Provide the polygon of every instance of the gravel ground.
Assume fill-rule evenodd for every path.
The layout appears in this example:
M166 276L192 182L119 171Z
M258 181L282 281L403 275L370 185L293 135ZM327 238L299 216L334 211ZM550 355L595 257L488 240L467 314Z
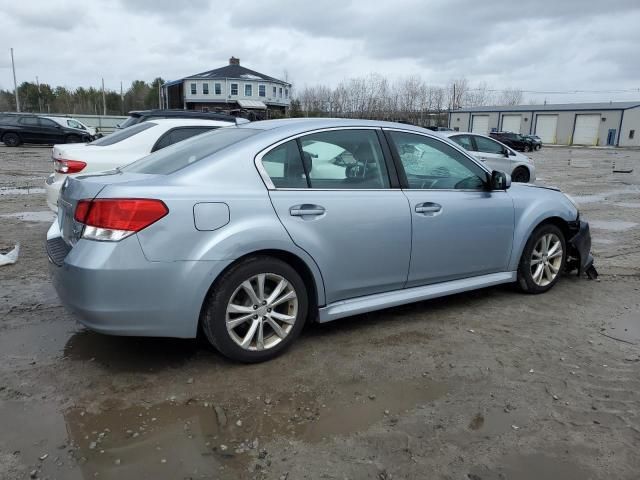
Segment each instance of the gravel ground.
M546 148L533 154L541 183L556 185L575 197L592 226L594 256L601 276L598 282L566 276L553 290L541 296L522 295L507 285L350 318L331 324L309 326L290 351L270 363L249 366L230 363L200 341L107 337L87 331L60 304L50 285L43 241L50 219L41 185L51 168L48 148L0 148L0 250L6 251L19 241L23 247L17 264L0 267L0 478L117 479L163 478L362 479L638 479L640 460L640 150ZM633 173L612 173L632 167Z

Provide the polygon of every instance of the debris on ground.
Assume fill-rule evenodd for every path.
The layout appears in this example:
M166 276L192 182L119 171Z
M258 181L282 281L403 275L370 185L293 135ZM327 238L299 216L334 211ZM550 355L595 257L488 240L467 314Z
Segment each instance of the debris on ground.
M20 249L20 244L16 244L14 248L7 252L0 251L0 266L8 265L16 263L17 261Z

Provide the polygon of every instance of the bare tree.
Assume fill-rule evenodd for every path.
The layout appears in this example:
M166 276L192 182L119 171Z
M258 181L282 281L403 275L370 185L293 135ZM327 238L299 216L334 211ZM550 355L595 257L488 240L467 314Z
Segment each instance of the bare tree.
M522 90L513 88L508 88L503 90L500 94L498 98L498 105L518 105L522 103L523 98L523 94Z

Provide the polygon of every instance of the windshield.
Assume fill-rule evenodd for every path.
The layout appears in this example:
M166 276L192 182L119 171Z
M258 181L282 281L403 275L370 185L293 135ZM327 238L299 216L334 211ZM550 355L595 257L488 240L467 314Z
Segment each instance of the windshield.
M150 122L143 123L140 123L124 129L115 131L115 132L92 142L88 145L99 146L106 146L115 144L127 139L157 125L156 123Z
M140 118L135 116L130 116L123 122L118 125L118 129L123 129L135 124L139 123Z
M168 174L173 173L206 157L258 133L259 131L246 128L240 129L236 127L227 127L218 129L208 133L201 134L167 147L122 168L121 171L134 173L157 174Z

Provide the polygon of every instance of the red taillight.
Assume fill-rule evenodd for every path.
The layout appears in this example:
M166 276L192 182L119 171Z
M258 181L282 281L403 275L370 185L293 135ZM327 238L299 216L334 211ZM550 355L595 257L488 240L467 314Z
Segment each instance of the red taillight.
M96 199L94 200L82 200L78 202L74 215L75 220L88 226L104 229L137 232L147 227L167 215L168 209L162 201L153 199Z
M54 170L58 173L70 174L77 173L81 171L88 165L84 162L75 160L55 159L54 162Z

